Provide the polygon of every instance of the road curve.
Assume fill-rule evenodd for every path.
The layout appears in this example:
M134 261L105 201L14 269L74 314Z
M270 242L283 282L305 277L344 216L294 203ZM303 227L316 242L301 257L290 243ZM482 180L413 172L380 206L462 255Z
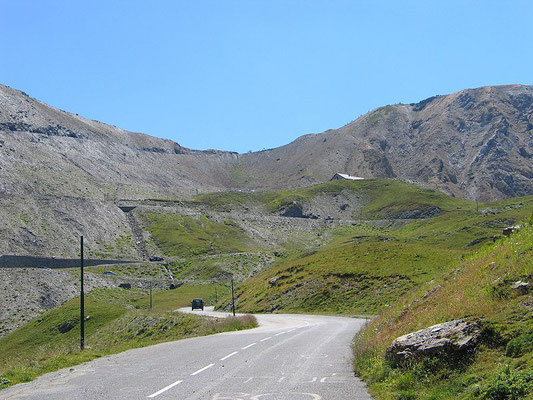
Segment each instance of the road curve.
M363 383L354 376L351 363L351 342L354 335L366 321L362 319L324 316L277 314L263 315L256 315L261 327L249 330L181 340L128 351L118 354L101 358L75 367L44 375L29 383L16 385L0 392L0 399L75 400L115 399L246 400L312 400L371 399ZM218 316L222 314L207 311L203 314Z

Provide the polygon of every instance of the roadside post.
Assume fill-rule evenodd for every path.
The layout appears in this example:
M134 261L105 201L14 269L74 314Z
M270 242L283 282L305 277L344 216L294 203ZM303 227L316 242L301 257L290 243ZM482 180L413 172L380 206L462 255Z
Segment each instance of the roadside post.
M231 284L232 300L232 308L233 316L235 316L235 305L234 288L234 281L232 276Z
M150 310L151 310L153 305L152 296L152 280L150 279L149 293L150 299Z
M81 326L80 324L81 329L80 338L80 349L84 351L84 338L85 334L84 327L85 318L84 313L84 253L83 255L84 247L83 236L80 236L80 277L80 318Z

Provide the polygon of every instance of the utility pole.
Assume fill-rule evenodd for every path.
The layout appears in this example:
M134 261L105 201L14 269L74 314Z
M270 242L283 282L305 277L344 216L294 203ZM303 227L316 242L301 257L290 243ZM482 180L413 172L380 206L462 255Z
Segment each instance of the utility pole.
M152 308L153 303L152 300L152 280L150 280L149 292L150 300L150 311Z
M80 347L81 350L84 350L84 338L85 334L84 325L85 320L84 309L84 257L83 250L84 252L83 236L80 236L80 265L81 269L80 280L80 320L81 324Z
M234 289L234 281L232 277L231 283L232 301L232 308L233 316L235 316L235 306Z

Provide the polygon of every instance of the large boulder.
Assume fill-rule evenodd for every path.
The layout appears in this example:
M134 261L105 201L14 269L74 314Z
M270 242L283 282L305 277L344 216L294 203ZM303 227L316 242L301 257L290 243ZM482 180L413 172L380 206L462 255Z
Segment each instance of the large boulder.
M471 353L480 341L482 332L481 327L478 323L469 321L465 319L461 319L438 324L397 338L387 350L386 356L393 366L405 366L420 361L425 358L431 357L441 359L447 362L455 362L463 359Z

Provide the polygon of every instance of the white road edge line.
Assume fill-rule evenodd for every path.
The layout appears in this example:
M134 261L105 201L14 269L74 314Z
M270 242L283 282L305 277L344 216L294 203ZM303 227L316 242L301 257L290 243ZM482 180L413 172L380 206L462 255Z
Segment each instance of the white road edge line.
M243 350L247 349L249 348L257 344L258 343L254 343L250 344L240 349Z
M220 359L220 361L223 361L229 358L238 353L238 351L234 351L236 352L231 352L233 353L229 354L226 356Z
M191 374L191 376L194 376L210 368L216 364L211 363L213 364L206 365L208 366L202 368Z
M296 328L292 329L286 332L289 333L290 333L294 331L295 330L297 329Z
M272 339L272 337L266 337L268 338L261 339L260 342L262 342Z
M179 380L175 382L156 392L148 396L148 398L153 398L159 395L177 385L183 382L182 380Z

